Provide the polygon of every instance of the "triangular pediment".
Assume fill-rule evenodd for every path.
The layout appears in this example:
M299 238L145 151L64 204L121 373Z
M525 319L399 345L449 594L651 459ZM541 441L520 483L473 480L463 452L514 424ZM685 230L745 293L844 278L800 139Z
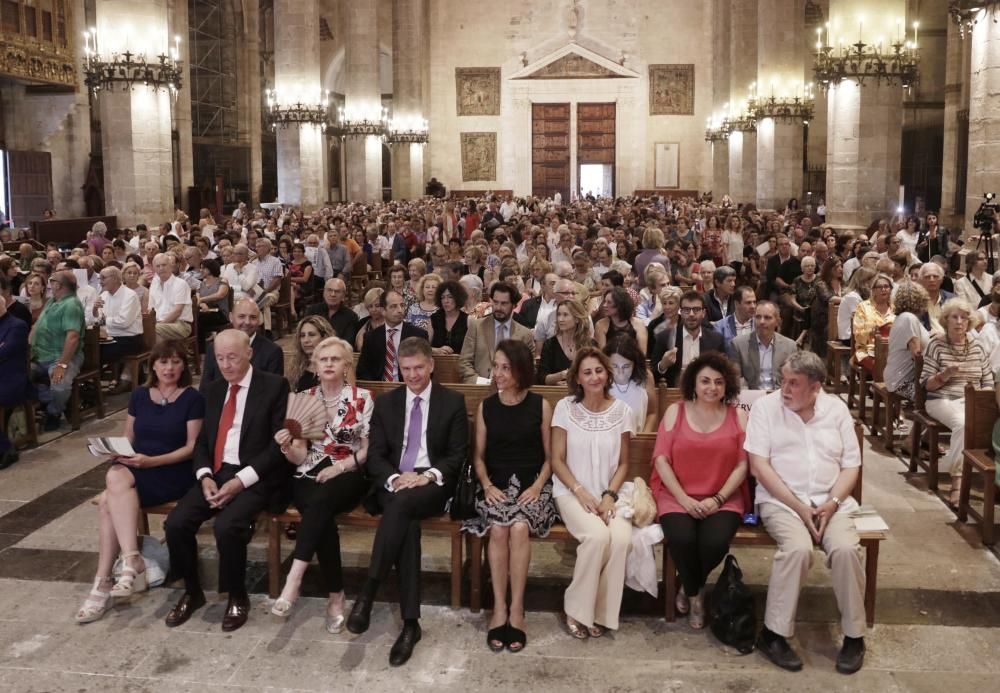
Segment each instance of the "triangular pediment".
M573 79L601 79L638 78L639 74L624 66L578 44L571 43L527 65L512 75L511 79L550 80Z

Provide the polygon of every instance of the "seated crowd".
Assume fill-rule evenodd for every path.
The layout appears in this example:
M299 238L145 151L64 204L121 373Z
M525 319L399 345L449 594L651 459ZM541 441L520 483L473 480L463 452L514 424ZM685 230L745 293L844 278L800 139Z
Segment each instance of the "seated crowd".
M656 433L650 482L660 524L682 580L676 606L694 629L705 627L705 587L747 514L757 508L765 528L778 544L758 646L776 665L795 671L803 665L787 641L814 544L828 554L845 636L836 669L852 674L864 661L864 574L857 534L849 518L861 458L850 413L842 400L825 392L828 315L854 366L873 373L876 339L888 337L887 387L910 401L924 388L928 411L953 433L942 463L956 476L961 464L964 385L992 387L1000 336L1000 288L985 271L985 255L973 252L954 295L944 288L957 251L934 216L877 222L864 234L836 233L790 203L784 215L693 200L627 199L556 203L507 199L499 207L439 200L339 206L315 212L246 210L218 224L206 209L195 224L182 215L154 230L93 228L84 244L68 253L24 244L0 280L3 402L8 409L37 391L49 428L57 428L83 360L83 335L91 325L102 329L101 361L111 367L115 390L131 390L125 432L137 454L113 459L99 506L101 526L97 577L76 618L81 624L102 618L114 598L132 596L148 587L135 537L138 509L176 501L165 523L173 579L184 580L184 593L165 620L179 626L204 604L195 536L210 517L219 554L219 591L229 594L222 630L234 631L247 621L246 555L256 516L294 505L301 514L291 568L272 613L285 618L293 611L307 566L315 556L327 591L326 630L365 633L380 586L396 566L403 628L389 655L393 665L406 663L420 638L420 521L444 513L468 458L480 483L475 516L462 529L486 537L495 603L486 639L493 651L525 649L524 596L533 536L545 537L558 519L580 543L563 610L568 634L584 640L617 629L633 526L618 497L629 477L629 441L635 433ZM360 506L379 516L365 584L347 611L336 515ZM321 438L306 440L284 424L290 391L316 398L328 415ZM462 396L434 378L435 356L455 355L460 381L494 388L470 421ZM145 384L131 383L117 361L142 350L143 317L155 313L156 337ZM289 289L294 353L286 368L274 318L283 284ZM196 331L204 359L202 379L195 389L186 340ZM681 399L659 418L657 385L680 389ZM531 386L563 385L569 394L552 408ZM737 405L742 390L766 390L747 416ZM376 399L364 381L403 383ZM17 460L8 440L0 438L3 467ZM111 565L120 554L124 566L114 582Z

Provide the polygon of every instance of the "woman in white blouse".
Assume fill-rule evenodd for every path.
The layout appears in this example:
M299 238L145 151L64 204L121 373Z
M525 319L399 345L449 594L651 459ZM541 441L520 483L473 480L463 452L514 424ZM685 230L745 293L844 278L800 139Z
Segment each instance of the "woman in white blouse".
M567 628L574 638L600 637L608 629L617 630L624 583L626 559L630 544L632 528L630 519L617 515L615 508L618 493L628 474L629 439L634 429L631 409L626 403L611 397L611 363L607 356L592 346L577 351L567 376L573 394L557 403L552 420L552 466L555 477L553 496L565 526L579 542L573 579L565 594L564 606Z

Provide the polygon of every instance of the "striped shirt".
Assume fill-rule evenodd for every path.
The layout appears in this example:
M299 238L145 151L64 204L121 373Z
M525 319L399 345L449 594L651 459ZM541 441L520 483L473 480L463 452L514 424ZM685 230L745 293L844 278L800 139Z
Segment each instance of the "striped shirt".
M256 266L258 274L258 280L260 284L265 290L269 290L271 283L277 278L284 276L284 267L280 260L271 254L263 258L258 258L251 263Z
M930 378L951 366L957 366L959 371L938 390L927 393L928 398L936 398L959 399L965 397L965 388L968 383L981 388L991 388L994 383L989 360L982 344L971 335L966 336L968 348L951 346L944 335L934 334L931 338L924 353L924 360L920 380L925 385Z

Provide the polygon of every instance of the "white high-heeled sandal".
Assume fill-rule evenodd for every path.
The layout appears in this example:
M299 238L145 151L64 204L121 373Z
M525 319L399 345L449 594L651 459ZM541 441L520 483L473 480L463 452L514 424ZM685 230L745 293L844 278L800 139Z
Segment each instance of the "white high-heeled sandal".
M81 624L90 623L99 620L110 607L111 591L100 591L100 584L106 580L111 581L110 575L109 577L96 577L92 588L83 604L76 614L75 619L77 623Z
M122 574L113 587L110 593L111 597L120 598L126 598L138 593L148 590L148 584L146 576L146 571L138 572L128 564L128 559L139 556L141 560L141 553L138 551L123 553L121 556L123 563Z

